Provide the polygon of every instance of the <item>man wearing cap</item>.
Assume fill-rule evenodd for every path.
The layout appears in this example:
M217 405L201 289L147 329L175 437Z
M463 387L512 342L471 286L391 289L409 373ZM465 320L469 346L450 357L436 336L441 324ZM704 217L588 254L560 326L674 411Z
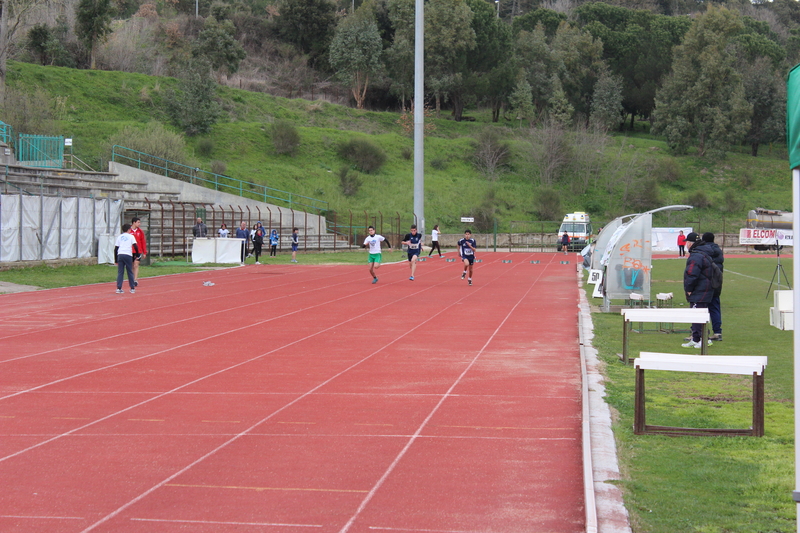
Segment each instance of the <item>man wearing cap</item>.
M692 308L708 308L714 293L712 285L712 261L708 244L703 241L697 233L691 232L686 237L688 253L684 275L684 288L687 300ZM697 323L691 325L692 339L683 344L682 347L701 348L701 335L703 324Z
M721 306L720 302L721 288L714 289L714 293L708 307L712 326L713 333L708 340L717 341L722 341L721 316ZM715 242L715 236L712 232L707 232L702 235L702 240L708 249L708 254L713 262L719 267L720 271L723 271L724 255L720 247Z

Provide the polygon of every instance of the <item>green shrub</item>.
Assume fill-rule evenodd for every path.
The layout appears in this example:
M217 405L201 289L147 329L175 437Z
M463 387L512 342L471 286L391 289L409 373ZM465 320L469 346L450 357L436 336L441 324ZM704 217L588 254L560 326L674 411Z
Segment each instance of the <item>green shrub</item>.
M478 171L488 178L492 180L496 179L500 169L507 164L510 157L510 143L502 139L496 127L484 128L479 134L473 144L473 150L472 161Z
M681 179L681 170L676 160L672 158L659 160L655 165L652 174L658 183L671 184Z
M224 175L227 169L226 163L222 161L216 160L211 162L210 168L212 172L220 175Z
M413 149L409 147L404 147L401 152L401 156L406 160L410 160L412 158L413 154Z
M438 170L444 170L447 168L448 164L446 159L442 158L435 158L430 161L430 166L435 169Z
M118 133L109 139L109 144L106 149L107 154L106 159L110 161L111 149L112 145L119 145L153 156L175 162L194 166L186 157L186 148L184 139L181 134L168 130L158 123L153 122L144 127L136 126L126 126ZM141 161L163 167L164 162L153 158L143 157ZM160 174L159 170L150 170Z
M191 66L186 72L185 77L179 82L178 91L168 91L165 100L166 111L173 124L190 136L208 133L221 115L221 108L217 100L217 84L211 76L207 66L199 64Z
M711 203L708 197L704 191L698 191L691 194L687 199L687 204L691 205L695 208L706 208L711 206Z
M367 139L363 138L354 138L339 145L338 153L342 157L346 159L363 172L368 173L373 173L378 171L386 161L387 157L385 153L378 145Z
M285 120L278 120L272 126L272 140L275 150L278 154L282 154L294 155L300 144L300 136L294 125Z
M559 193L553 189L549 188L541 188L534 194L534 208L540 220L549 221L551 220L556 221L561 220L563 214L561 204L561 197Z
M360 188L362 181L358 173L350 168L349 166L345 165L339 169L339 176L342 193L346 196L350 197L356 195Z
M198 141L197 146L197 151L200 156L204 157L208 157L212 154L214 147L214 141L210 138L203 138Z

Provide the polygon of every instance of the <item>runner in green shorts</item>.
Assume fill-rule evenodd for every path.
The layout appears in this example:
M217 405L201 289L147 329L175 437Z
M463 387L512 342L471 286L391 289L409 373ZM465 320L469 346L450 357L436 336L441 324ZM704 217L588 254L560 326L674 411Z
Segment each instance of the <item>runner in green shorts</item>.
M389 249L391 252L391 245L383 236L376 234L374 226L369 226L368 231L369 234L365 240L363 246L369 248L369 255L368 262L370 266L370 274L373 278L372 284L379 282L375 272L380 266L382 256L381 249L381 242L386 241Z

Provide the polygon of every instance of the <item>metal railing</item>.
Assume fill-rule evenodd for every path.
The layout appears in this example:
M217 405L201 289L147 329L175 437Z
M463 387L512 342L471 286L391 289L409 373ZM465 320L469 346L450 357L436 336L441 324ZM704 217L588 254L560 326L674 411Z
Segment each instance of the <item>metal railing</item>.
M17 160L23 165L45 168L63 168L64 152L64 136L48 136L24 134L20 133L17 140Z
M215 190L285 207L292 209L298 209L311 212L315 214L323 214L329 210L328 202L309 197L222 175L186 165L114 144L112 151L112 161L117 162L193 184L201 185Z

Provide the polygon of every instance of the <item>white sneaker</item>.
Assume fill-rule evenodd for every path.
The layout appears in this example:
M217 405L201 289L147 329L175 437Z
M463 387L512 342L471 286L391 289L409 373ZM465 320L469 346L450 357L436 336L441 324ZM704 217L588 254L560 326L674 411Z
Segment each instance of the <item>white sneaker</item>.
M700 349L701 347L701 343L690 340L690 341L687 342L682 344L681 346L685 348L693 348Z
M262 264L258 261L256 261L255 264L259 265Z
M124 292L125 291L121 289L117 289L116 292L118 294L123 294Z

